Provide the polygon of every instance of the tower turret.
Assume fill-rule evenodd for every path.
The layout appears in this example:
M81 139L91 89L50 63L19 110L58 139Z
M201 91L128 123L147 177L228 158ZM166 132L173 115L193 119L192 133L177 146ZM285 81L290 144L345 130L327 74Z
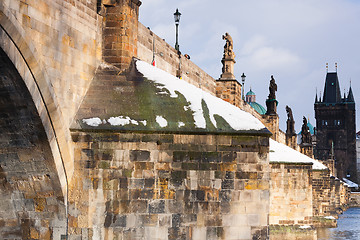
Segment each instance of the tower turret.
M348 96L347 98L347 102L351 103L355 103L355 102L352 89L350 85Z

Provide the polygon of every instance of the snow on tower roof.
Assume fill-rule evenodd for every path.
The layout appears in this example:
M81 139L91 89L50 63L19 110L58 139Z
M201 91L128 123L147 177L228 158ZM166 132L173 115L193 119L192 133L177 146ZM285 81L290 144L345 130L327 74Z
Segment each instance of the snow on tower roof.
M270 140L270 152L269 156L270 160L270 163L313 163L312 168L315 170L324 170L328 168L325 165L320 162L305 155L285 145L277 142L271 139Z

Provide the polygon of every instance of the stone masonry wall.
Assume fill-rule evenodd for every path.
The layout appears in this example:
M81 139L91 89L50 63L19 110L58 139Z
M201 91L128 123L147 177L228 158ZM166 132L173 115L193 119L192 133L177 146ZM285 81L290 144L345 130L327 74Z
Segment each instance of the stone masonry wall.
M338 214L340 214L347 209L350 203L350 196L351 194L349 189L344 183L332 176L330 176L330 172L328 169L323 171L313 171L313 191L314 213L314 225L320 227L336 227L336 220L330 217L337 218Z
M312 223L313 208L312 203L312 190L311 186L312 174L312 165L272 163L271 165L270 204L269 225L311 225Z
M343 205L341 197L342 193L342 186L343 184L339 179L335 178L331 178L330 181L331 185L330 210L330 214L334 216L338 216L337 215L342 213L344 209L343 210Z
M336 227L337 224L335 219L340 212L336 212L337 204L340 206L339 198L336 196L341 194L339 187L335 187L336 183L335 177L330 176L330 171L327 169L322 171L313 171L313 178L312 182L313 194L313 223L315 227Z
M155 42L155 57L156 67L157 67L175 76L179 67L179 57L176 50L167 43L162 39L156 35L150 30L146 28L143 24L139 23L138 28L138 44L137 57L140 59L149 63L152 63L153 57L153 42ZM213 78L200 68L188 59L181 55L181 69L182 73L181 75L182 79L214 95L215 95L215 88L216 86L215 79Z
M216 83L216 96L236 106L240 106L242 101L241 94L242 85L236 80L217 80Z
M352 207L360 207L360 192L351 192L351 194L349 194L349 206Z
M277 115L262 115L262 119L261 120L262 122L271 133L273 133L274 134L270 137L276 141L281 142L283 143L285 139L284 140L284 135L280 135L279 124L279 116Z
M137 0L122 0L118 3L114 3L113 5L105 5L104 10L103 43L103 58L105 62L112 64L122 70L124 70L128 68L133 57L137 55L138 20L139 8L141 2Z
M330 211L331 213L330 207L331 187L330 176L329 171L325 170L326 171L314 171L313 174L312 184L313 192L313 204L314 208L313 212L315 217L320 216L330 216Z
M73 132L76 167L70 198L69 226L72 238L79 237L97 239L208 239L266 239L268 222L269 200L268 138L259 136L193 135L99 132Z
M11 0L5 0L0 2L0 10L12 23L16 28L9 31L9 35L16 35L16 31L20 33L24 41L18 44L28 44L36 59L31 60L37 62L43 72L47 75L49 82L53 86L54 96L58 102L64 118L66 126L69 126L85 93L91 81L97 65L101 56L101 41L99 41L101 31L101 18L97 13L97 0L54 0L50 1L44 0L29 1Z
M337 215L340 214L347 209L350 203L351 199L351 194L349 189L344 183L332 176L331 177L329 169L319 171L313 171L312 187L313 189L313 202L314 224L316 226L324 227L325 226L336 226L336 221L329 218L331 216L337 218Z
M351 198L352 194L350 188L343 183L341 183L340 186L340 206L341 204L340 208L344 211L348 208L350 207Z

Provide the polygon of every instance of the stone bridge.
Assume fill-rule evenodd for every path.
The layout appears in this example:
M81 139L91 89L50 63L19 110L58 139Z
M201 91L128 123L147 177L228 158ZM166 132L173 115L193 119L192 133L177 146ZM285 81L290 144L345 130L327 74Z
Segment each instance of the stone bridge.
M0 2L0 27L1 109L1 144L0 152L1 190L0 225L2 239L43 239L48 238L59 239L66 231L66 205L70 181L74 172L74 164L69 127L92 79L96 68L101 59L101 16L97 15L97 1L10 1Z
M263 127L237 126L227 115L215 114L213 109L216 81L192 62L180 55L164 41L138 22L140 0L1 0L0 6L0 235L2 239L268 239L270 195L269 132L255 117L245 117ZM145 71L141 72L138 59L151 63L153 56L153 45L157 50L157 67L173 75L177 75L180 60L182 80L202 89L199 94L207 97L199 103L205 127L197 121L186 94L176 90L171 96L171 89L159 90L165 83L155 83L144 77ZM305 216L301 216L307 224L311 224L312 204ZM311 182L308 163L304 174L300 176ZM243 108L260 118L252 108L244 104ZM239 111L237 120L244 116Z

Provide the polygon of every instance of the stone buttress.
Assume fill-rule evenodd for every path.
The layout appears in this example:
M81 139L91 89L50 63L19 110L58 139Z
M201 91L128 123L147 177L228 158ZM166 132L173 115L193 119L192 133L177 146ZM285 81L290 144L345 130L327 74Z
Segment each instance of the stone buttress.
M156 239L254 239L267 239L267 233L269 206L269 165L268 161L269 133L264 127L254 130L235 130L227 121L226 116L212 115L212 107L205 95L201 105L205 126L200 128L191 104L186 94L175 91L178 96L173 96L171 88L148 79L139 72L135 61L126 72L120 73L119 69L109 66L103 69L98 69L97 75L80 109L72 128L72 134L74 143L76 174L71 187L69 227L72 237L79 236L95 239L133 239L137 238ZM185 82L176 78L169 82L176 81ZM222 104L231 105L216 98Z

